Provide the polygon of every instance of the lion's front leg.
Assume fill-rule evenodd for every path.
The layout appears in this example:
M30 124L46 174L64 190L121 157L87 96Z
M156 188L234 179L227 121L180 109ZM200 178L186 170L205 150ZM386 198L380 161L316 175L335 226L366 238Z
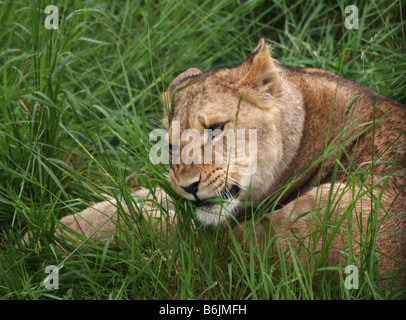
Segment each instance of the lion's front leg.
M111 199L95 204L81 212L63 217L60 221L60 225L57 229L56 236L66 235L65 239L69 244L70 240L80 241L89 238L96 240L102 240L112 236L118 236L118 223L127 222L123 226L128 227L128 222L136 233L140 233L139 224L134 220L126 203ZM154 228L154 231L161 232L170 233L174 228L173 224L176 224L176 220L172 206L171 200L164 191L157 189L154 195L147 189L143 188L133 194L132 199L142 214L143 218L150 228ZM29 236L27 233L24 238L25 242L29 242Z

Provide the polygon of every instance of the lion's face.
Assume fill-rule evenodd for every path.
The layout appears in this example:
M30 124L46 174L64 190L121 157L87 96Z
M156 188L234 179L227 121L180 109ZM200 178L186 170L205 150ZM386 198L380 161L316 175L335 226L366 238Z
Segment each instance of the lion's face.
M171 96L175 94L170 117L171 122L166 137L169 146L170 164L169 177L171 184L178 194L189 200L195 201L197 218L204 224L216 224L224 222L227 218L235 215L239 207L245 206L246 201L254 201L263 199L283 166L283 144L280 126L284 105L278 95L280 90L278 86L278 71L272 61L268 48L263 41L240 66L209 71L204 73L196 69L190 69L177 77L170 86L164 98L168 104Z
M228 216L235 213L240 202L245 200L248 191L252 186L252 180L257 179L256 170L257 164L256 135L257 131L251 130L251 138L248 130L243 131L240 129L256 129L256 122L241 121L248 116L247 112L248 102L240 101L240 111L238 112L239 97L226 92L216 97L205 96L203 92L207 83L186 89L186 96L195 96L194 100L188 99L184 100L180 99L175 104L175 113L167 137L170 148L170 160L171 164L169 174L170 182L177 193L189 200L195 201L197 207L195 211L198 219L207 224L216 224L223 221ZM176 112L177 107L184 111Z

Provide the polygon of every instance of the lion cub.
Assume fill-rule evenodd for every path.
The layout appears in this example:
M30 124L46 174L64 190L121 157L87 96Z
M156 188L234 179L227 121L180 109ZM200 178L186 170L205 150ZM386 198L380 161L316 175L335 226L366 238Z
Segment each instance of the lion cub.
M310 68L296 69L280 65L272 59L269 47L262 38L249 56L239 65L211 70L204 72L194 68L183 72L172 82L163 96L167 106L163 119L166 128L170 162L169 181L176 192L196 205L195 216L200 223L210 225L233 223L234 233L246 249L250 247L244 235L249 222L239 223L237 217L242 215L248 203L258 203L273 195L279 195L278 201L284 206L267 214L256 226L256 236L265 254L276 243L286 249L293 245L301 258L307 259L309 255L316 255L323 244L322 236L315 240L311 236L318 227L328 231L324 236L331 248L329 258L330 264L347 263L349 249L355 257L366 248L365 241L371 234L377 237L371 250L380 258L379 269L381 274L403 273L406 265L406 214L405 174L406 154L406 107L392 99L382 96L363 86L324 70ZM117 212L115 201L106 201L75 215L65 217L61 221L87 238L99 228L94 237L115 233L115 222L104 220ZM238 146L245 144L241 155L230 162L227 148L215 149L227 131L250 130L256 130L255 152L249 153L249 140L236 140ZM211 150L213 155L200 162L185 160L183 151L190 147L189 139L182 139L182 133L193 129L200 137L193 142L193 150ZM144 218L149 219L159 217L159 212L144 210ZM170 216L168 222L176 226L175 216ZM142 189L136 196L145 196L148 192ZM215 153L222 161L213 161ZM127 213L127 205L120 204Z

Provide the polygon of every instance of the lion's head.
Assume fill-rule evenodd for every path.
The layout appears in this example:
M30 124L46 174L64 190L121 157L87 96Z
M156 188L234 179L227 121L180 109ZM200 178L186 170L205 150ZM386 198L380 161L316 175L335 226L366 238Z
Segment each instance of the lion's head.
M170 85L164 96L166 114L163 120L168 130L166 138L169 146L170 162L169 178L172 186L184 198L195 201L197 218L204 224L216 224L224 222L227 217L234 216L247 199L251 201L259 201L266 197L280 178L287 164L294 155L300 139L301 124L292 120L298 113L297 109L299 102L292 97L292 89L283 78L280 68L271 57L268 45L261 39L258 45L242 63L236 66L215 69L204 72L194 68L180 74ZM214 199L226 200L220 202Z

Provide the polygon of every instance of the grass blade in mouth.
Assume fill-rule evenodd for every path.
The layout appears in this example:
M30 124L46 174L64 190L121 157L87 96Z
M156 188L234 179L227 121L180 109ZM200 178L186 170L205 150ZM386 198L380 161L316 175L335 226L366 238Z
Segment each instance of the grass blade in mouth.
M227 200L231 198L232 197L234 198L238 193L240 190L240 189L237 185L233 185L233 186L228 193L224 192L224 198L222 199L218 197L203 199L204 200L193 201L193 204L198 207L210 206L217 202L218 199L225 200ZM210 201L210 200L214 200L215 201Z

